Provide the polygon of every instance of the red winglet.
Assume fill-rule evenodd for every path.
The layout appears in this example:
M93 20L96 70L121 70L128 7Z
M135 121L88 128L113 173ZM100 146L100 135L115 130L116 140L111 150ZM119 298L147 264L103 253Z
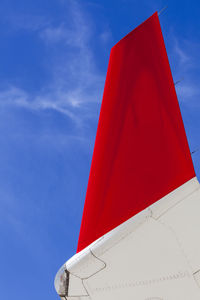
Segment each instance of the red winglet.
M77 251L81 250L98 238L166 195L195 176L194 170L176 94L157 13L156 13L126 36L112 48L109 63L104 92L96 139L88 185Z

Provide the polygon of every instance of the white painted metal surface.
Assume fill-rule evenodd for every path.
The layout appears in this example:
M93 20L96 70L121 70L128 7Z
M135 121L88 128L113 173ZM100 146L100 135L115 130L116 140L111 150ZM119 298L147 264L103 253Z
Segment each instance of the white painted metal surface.
M137 215L122 224L96 241L79 253L73 256L63 267L61 271L57 276L55 282L56 289L62 299L77 300L169 300L200 300L200 185L195 177L180 187Z

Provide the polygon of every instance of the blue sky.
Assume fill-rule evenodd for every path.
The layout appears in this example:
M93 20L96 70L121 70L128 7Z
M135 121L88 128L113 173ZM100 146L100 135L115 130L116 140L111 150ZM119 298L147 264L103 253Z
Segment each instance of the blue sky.
M199 1L127 0L95 0L91 1L55 0L1 0L0 7L0 164L0 239L0 298L5 300L16 299L58 299L53 286L54 277L58 269L76 250L77 243L92 154L92 153L110 49L122 37L156 11L168 5L167 9L161 14L160 19L174 80L183 79L176 87L191 151L200 148L200 34ZM200 151L193 155L196 173L200 178Z

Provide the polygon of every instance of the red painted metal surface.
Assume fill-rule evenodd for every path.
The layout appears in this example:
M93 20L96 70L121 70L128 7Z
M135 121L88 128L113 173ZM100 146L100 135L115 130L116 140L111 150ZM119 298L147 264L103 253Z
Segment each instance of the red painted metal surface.
M161 198L195 176L194 170L180 111L162 34L157 13L155 14L122 39L112 48L109 63L100 115L92 162L86 197L77 251L81 250L100 237Z

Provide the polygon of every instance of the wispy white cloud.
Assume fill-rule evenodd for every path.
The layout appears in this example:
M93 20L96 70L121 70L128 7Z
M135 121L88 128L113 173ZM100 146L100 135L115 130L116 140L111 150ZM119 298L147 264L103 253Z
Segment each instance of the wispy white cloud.
M176 87L177 92L179 96L182 101L192 100L192 103L196 102L195 100L198 98L199 101L200 93L200 88L192 83L186 82L188 83L182 83Z
M175 39L174 42L174 51L175 53L178 57L179 63L185 66L185 64L189 63L190 62L190 58L188 54L181 48L177 39Z
M100 39L104 45L108 45L106 44L110 42L111 39L112 41L112 34L110 30L108 29L104 30L100 35Z
M57 27L50 27L52 26L47 27L40 33L40 37L47 43L66 42L66 38L67 40L70 33L67 29L66 29L64 24L61 24Z
M20 14L9 14L5 16L4 17L4 18L7 24L9 25L8 28L13 31L38 31L45 28L51 24L50 19L46 18L48 17L38 15Z
M51 63L47 65L48 70L50 73L50 79L37 94L33 96L28 90L11 85L7 88L0 91L0 105L13 105L32 110L53 110L63 114L70 118L79 126L84 118L92 115L91 109L89 103L96 103L101 100L101 95L103 87L105 73L103 76L96 66L94 53L91 47L91 41L95 35L92 22L86 12L81 8L79 3L75 1L68 1L68 6L67 16L70 21L62 23L56 26L43 21L34 23L33 26L29 24L29 30L36 30L40 41L46 46L46 50L49 54L56 53L51 59ZM27 29L25 20L17 25L21 28ZM82 108L84 113L80 113ZM103 39L107 39L105 35Z
M198 84L198 80L200 73L198 69L200 70L199 57L199 51L200 45L196 44L190 40L183 39L177 38L173 35L173 45L171 48L171 55L173 59L173 64L174 64L173 68L174 80L180 80L180 83L176 85L176 89L179 100L191 106L199 105L200 91L200 87Z

